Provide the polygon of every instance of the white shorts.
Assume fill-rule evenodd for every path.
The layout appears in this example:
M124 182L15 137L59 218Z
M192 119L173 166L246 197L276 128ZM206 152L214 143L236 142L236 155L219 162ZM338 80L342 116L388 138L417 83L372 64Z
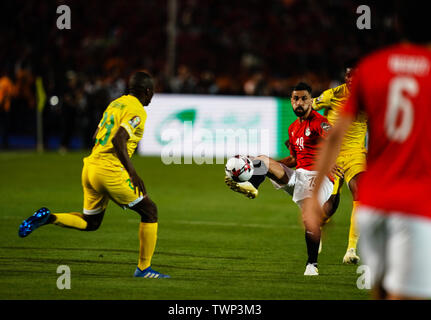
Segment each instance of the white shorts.
M312 171L301 169L294 170L282 164L281 164L286 173L289 178L289 183L284 185L279 185L275 180L270 179L272 183L276 189L282 189L289 194L292 195L292 200L300 207L301 207L303 200L312 196L312 192L314 187L315 179L317 175L317 171ZM322 183L319 193L319 202L321 206L329 199L333 191L333 184L328 177L325 177Z
M366 206L359 206L356 215L356 220L361 235L359 241L359 249L364 265L368 266L371 274L371 282L373 286L377 283L381 283L383 287L387 292L408 297L431 298L431 219L409 215L405 213L393 212L386 214L381 210Z

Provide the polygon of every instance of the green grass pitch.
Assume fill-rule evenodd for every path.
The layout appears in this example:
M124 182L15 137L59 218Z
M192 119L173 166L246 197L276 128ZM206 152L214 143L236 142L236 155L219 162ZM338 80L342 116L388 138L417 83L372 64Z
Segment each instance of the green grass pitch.
M341 263L347 244L351 205L351 195L344 186L340 207L324 233L323 250L319 258L319 277L304 278L306 248L298 208L284 192L275 190L268 180L263 184L258 198L251 200L230 190L224 185L224 165L164 165L159 158L147 158L134 156L133 161L159 211L159 228L157 248L153 260L154 269L171 275L172 279L155 280L134 278L133 273L136 267L138 252L138 230L139 216L132 211L122 209L110 202L101 228L93 232L84 232L51 225L42 227L26 238L19 238L17 233L19 224L39 207L46 206L54 212L82 211L81 173L83 153L72 153L62 156L56 153L7 152L0 155L0 299L85 299L218 300L222 299L233 300L348 299L368 299L369 291L357 289L357 266L346 266ZM69 266L71 273L71 289L57 289L57 268L60 264Z

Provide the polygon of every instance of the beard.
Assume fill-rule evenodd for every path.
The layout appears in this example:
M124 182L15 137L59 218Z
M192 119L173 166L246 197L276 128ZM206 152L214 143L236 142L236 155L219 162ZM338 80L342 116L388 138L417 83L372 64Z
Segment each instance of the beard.
M293 110L296 116L299 117L303 117L306 113L307 111L302 108L303 107L299 107Z

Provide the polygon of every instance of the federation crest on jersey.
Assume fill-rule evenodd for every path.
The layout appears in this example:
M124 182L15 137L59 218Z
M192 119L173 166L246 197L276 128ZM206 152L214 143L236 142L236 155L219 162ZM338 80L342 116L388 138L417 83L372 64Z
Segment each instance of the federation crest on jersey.
M139 116L135 116L127 122L129 122L129 124L134 128L132 129L136 129L136 127L138 127L141 122L141 120Z
M306 137L310 136L311 132L309 127L307 127L305 131L305 136L308 136Z
M322 122L321 124L321 128L325 131L329 131L331 129L331 125L330 124L326 122Z

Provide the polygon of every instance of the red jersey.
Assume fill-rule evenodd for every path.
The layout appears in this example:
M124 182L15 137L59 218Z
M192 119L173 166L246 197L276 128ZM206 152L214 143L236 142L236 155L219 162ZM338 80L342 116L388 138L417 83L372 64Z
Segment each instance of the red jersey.
M367 57L359 64L352 85L350 98L345 107L344 112L351 115L355 115L362 110L369 116L369 144L367 164L367 170L359 182L359 198L362 203L376 208L423 216L431 218L431 208L429 190L431 183L431 63L431 51L421 46L403 44L390 47L379 51Z
M298 119L291 124L288 129L289 137L289 147L291 155L296 158L297 164L296 169L302 168L307 170L314 171L315 169L316 156L320 148L323 136L326 136L331 127L327 119L314 110L312 110L308 118L302 121L302 122Z

